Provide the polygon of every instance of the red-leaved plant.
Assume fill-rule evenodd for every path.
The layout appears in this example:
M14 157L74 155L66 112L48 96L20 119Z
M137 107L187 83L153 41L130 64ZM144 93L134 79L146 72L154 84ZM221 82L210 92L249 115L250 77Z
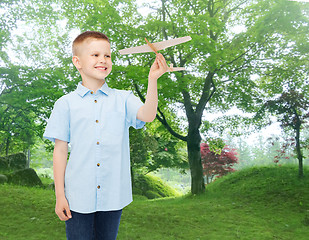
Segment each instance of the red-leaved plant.
M209 145L206 143L201 143L200 147L201 151L201 157L203 169L203 172L206 178L206 182L207 184L211 182L216 177L220 177L230 172L236 171L232 168L234 164L238 163L238 158L237 156L238 154L235 149L229 147L229 146L225 145L220 154L214 152L210 150Z

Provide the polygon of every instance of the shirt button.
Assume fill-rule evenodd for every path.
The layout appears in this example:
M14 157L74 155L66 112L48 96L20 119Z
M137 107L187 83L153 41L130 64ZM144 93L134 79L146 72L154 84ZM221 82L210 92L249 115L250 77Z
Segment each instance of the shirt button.
M95 144L99 145L101 143L98 142Z
M99 120L96 120L96 123L99 123Z
M99 186L98 184L97 189L100 189L100 185Z
M97 103L97 100L94 100L95 103Z
M95 92L92 91L89 93L93 94Z
M97 163L98 168L100 165L100 163Z

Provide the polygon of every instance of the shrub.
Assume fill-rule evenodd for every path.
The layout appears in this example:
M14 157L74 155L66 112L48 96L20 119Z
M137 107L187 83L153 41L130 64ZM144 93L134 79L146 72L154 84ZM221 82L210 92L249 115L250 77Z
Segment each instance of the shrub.
M150 199L161 197L169 197L178 196L179 194L177 191L166 184L159 178L154 176L148 175L140 175L135 179L133 189L133 193L143 195Z

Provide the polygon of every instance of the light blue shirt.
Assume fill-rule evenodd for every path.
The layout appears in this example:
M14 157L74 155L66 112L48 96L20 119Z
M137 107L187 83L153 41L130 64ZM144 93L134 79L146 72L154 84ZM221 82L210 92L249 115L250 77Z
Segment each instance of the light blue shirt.
M103 211L120 210L132 202L132 193L130 167L129 128L131 126L138 129L143 127L145 123L135 118L138 110L143 104L132 92L128 91L112 89L106 83L95 93L85 87L80 82L76 90L58 99L55 104L44 133L44 137L54 142L57 139L70 143L71 151L65 174L65 194L71 210L81 213L89 213L97 211Z

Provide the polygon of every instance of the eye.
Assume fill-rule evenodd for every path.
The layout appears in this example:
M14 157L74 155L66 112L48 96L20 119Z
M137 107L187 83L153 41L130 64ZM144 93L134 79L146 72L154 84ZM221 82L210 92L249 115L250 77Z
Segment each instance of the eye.
M109 55L105 55L106 58L111 58L111 56Z
M100 56L98 54L93 54L92 56L96 57Z

